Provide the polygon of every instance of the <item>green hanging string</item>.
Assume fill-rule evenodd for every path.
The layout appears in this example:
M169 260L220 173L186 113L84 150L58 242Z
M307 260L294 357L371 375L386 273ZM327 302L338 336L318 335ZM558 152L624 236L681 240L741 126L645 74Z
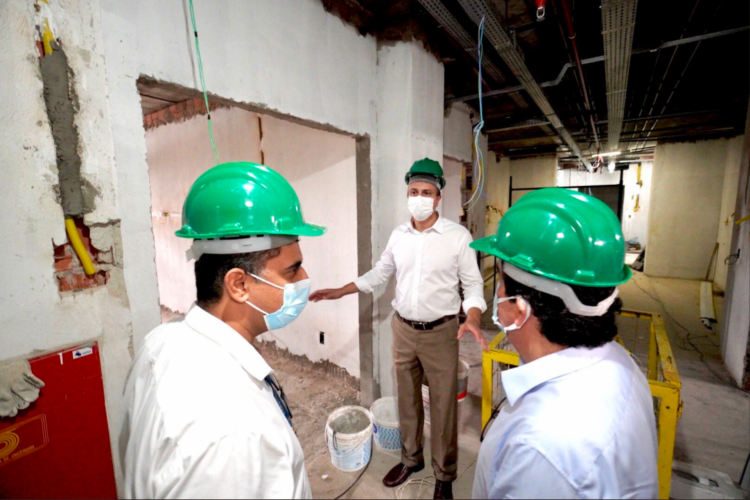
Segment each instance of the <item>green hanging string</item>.
M197 29L196 24L193 4L193 0L189 0L191 19L193 28L198 64L201 85L205 104L207 113L208 128L210 140L212 146L214 159L216 164L219 164L219 156L214 139L209 105L205 82Z

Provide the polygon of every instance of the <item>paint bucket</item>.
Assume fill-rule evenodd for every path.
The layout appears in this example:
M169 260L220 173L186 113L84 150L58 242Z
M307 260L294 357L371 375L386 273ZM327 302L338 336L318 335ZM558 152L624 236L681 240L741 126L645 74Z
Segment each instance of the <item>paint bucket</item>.
M468 381L470 366L466 361L459 359L458 367L457 386L457 400L459 403L464 401L468 393ZM426 378L422 386L422 397L425 415L425 422L429 424L430 422L430 408L429 383Z
M347 406L336 409L329 417L325 429L325 440L328 447L332 463L338 469L347 472L360 470L370 461L372 452L372 437L373 433L372 414L367 409L357 406Z
M385 397L374 402L370 409L373 419L373 432L375 444L382 449L390 451L396 450L400 450L402 446L402 441L399 426L399 418L397 401L397 397Z

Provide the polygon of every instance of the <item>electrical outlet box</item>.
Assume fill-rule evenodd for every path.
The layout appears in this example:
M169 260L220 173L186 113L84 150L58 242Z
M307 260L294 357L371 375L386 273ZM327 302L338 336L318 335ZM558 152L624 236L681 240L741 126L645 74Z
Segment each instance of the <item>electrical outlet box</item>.
M320 332L319 335L319 341L321 345L324 345L325 343L325 334L324 332Z

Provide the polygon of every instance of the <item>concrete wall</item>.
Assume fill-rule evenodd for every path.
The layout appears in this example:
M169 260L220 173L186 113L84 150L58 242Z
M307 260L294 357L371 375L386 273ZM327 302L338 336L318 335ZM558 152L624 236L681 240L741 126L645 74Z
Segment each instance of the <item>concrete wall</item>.
M473 113L472 109L462 103L452 105L446 110L444 118L444 130L443 134L444 140L444 156L462 162L471 162L473 154L472 146L473 142L472 125L471 117Z
M723 139L691 143L661 144L656 147L653 170L648 242L649 246L645 264L645 273L654 276L704 280L718 236L718 222L720 217L727 156L731 148L736 146L736 140Z
M464 164L445 156L442 164L446 181L446 186L442 191L441 214L449 220L459 223L464 211L462 200L462 192L461 187Z
M4 236L4 250L0 262L0 329L0 359L25 357L93 340L100 342L107 414L114 447L122 420L122 389L132 355L133 297L124 278L120 218L131 205L122 199L113 146L99 8L96 2L72 2L62 7L58 1L42 8L55 34L64 44L72 76L71 89L78 97L78 111L74 119L79 135L77 148L81 157L81 179L95 189L94 210L85 216L85 222L92 227L92 244L102 250L113 250L114 264L98 267L111 273L107 285L80 292L59 292L52 246L67 242L62 207L57 199L59 183L55 147L43 97L39 57L36 45L38 19L33 1L11 0L3 3L0 12L0 65L3 69L0 78L0 114L6 122L0 131L0 182L5 187L0 200L0 230ZM158 303L147 296L137 299L153 312L154 325L158 323Z

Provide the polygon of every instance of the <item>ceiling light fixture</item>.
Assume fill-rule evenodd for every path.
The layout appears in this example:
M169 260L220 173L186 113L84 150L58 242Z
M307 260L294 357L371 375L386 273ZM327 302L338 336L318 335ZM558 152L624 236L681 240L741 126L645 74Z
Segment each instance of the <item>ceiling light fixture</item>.
M615 151L613 152L601 153L592 155L592 158L605 157L613 156L617 156L621 154L621 151Z

